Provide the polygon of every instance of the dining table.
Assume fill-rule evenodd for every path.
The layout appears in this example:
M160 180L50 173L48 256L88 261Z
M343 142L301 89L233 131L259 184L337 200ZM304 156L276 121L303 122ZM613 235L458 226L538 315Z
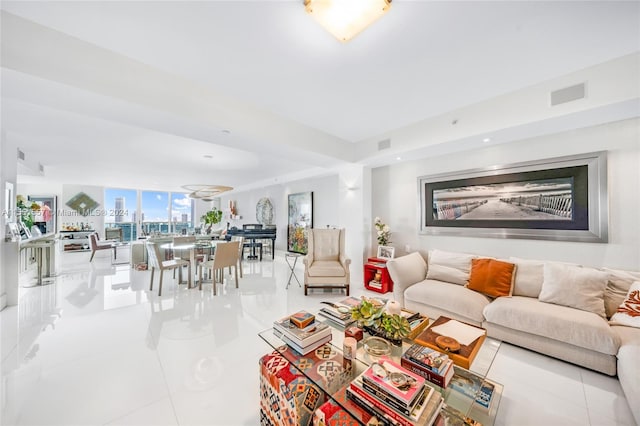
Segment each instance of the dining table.
M188 288L198 287L195 285L192 286L192 282L195 280L197 285L198 280L193 277L197 273L196 252L199 250L208 251L207 256L208 260L212 255L215 255L215 248L219 240L202 240L191 243L169 243L161 244L160 248L164 250L170 250L174 253L177 252L181 253L189 250L189 261ZM194 268L192 271L192 265Z

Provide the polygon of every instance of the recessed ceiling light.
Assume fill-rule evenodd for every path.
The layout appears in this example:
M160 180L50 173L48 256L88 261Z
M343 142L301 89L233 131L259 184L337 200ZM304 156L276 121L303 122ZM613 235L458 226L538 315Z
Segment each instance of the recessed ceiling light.
M211 155L207 155L209 154L203 156L203 157L208 159L212 159L214 157Z
M396 156L396 160L400 161L402 159L399 155L397 158Z
M482 141L482 142L487 143L491 141L491 139L489 138L484 138Z

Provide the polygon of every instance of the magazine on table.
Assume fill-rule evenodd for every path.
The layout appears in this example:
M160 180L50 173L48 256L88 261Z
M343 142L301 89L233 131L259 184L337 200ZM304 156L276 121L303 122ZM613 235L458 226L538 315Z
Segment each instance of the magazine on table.
M386 394L403 406L412 407L425 385L426 379L404 368L387 357L381 357L378 362L374 363L368 368L364 372L361 377L364 384L368 384Z

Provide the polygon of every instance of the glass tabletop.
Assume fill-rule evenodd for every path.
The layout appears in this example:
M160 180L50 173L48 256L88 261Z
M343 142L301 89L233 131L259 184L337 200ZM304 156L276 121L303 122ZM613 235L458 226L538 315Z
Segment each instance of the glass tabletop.
M331 326L332 337L329 343L307 355L301 355L276 336L272 328L260 332L259 336L310 380L330 397L332 401L361 423L361 411L338 394L344 395L344 388L358 375L366 370L374 361L364 350L364 339L358 342L356 356L352 363L346 362L342 356L344 339L344 328L330 321L324 321ZM455 373L447 389L428 381L427 383L443 396L445 403L463 416L467 416L484 425L494 424L503 390L503 386L486 378L488 372L500 346L500 342L487 336L469 370L454 365ZM309 365L320 361L315 351L329 351L332 358L342 363L343 369L334 381L329 382L312 377L309 373ZM414 343L405 339L401 346L393 346L389 357L399 365L402 354ZM490 403L488 409L481 402L487 399L487 391L489 391Z

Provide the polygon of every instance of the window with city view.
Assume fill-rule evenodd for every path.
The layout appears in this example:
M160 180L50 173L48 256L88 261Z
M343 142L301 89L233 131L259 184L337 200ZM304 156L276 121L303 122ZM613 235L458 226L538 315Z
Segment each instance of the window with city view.
M137 239L136 212L137 214L137 190L124 189L106 188L104 198L106 215L105 216L105 227L113 227L122 228L123 238L124 241L131 241Z
M132 241L138 238L138 235L149 235L155 233L163 233L172 232L179 233L186 232L193 227L194 206L193 201L184 193L172 193L160 191L141 191L128 189L106 188L105 193L105 209L107 213L105 217L105 226L123 228L123 241Z

